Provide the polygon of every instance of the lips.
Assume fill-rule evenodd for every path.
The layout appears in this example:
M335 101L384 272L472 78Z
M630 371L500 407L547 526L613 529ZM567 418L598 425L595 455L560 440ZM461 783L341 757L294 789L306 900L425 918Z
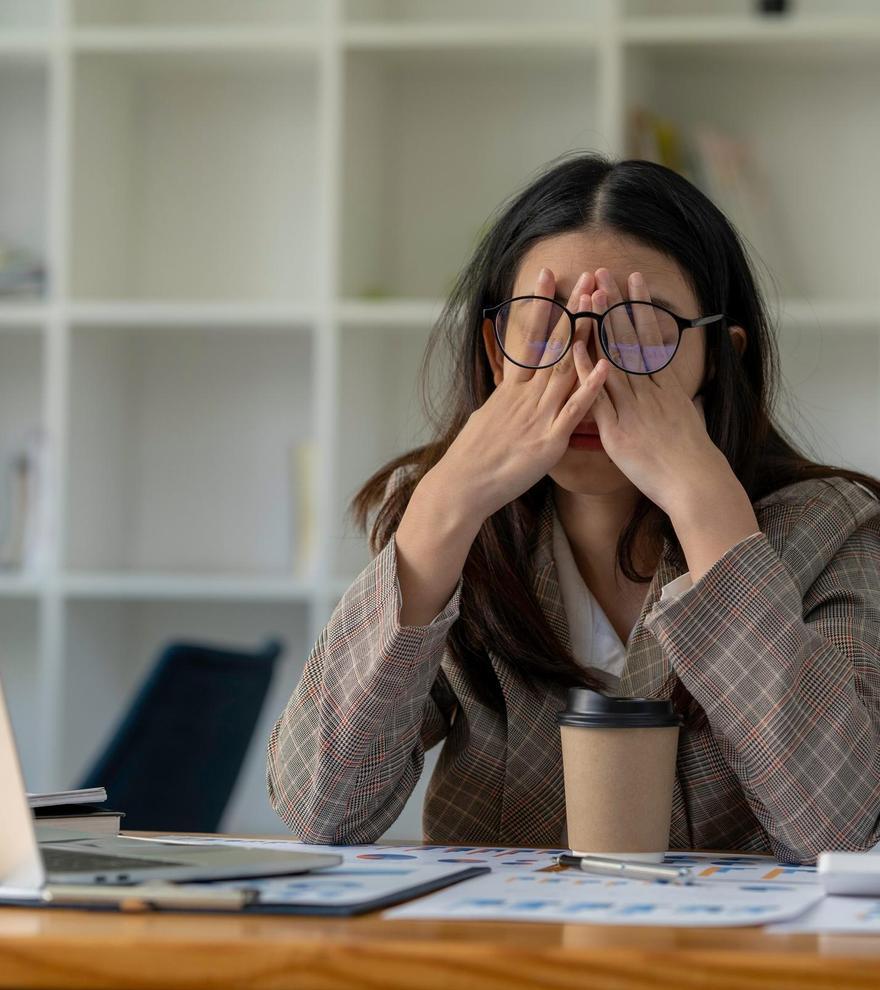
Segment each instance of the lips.
M587 427L589 428L578 429L574 431L572 435L579 436L599 436L599 431L597 427Z

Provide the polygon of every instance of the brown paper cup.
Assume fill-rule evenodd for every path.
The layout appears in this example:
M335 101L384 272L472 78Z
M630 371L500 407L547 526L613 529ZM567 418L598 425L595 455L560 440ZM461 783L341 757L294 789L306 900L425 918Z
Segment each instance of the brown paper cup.
M674 778L680 721L669 702L639 699L613 699L580 689L569 691L569 706L560 716L568 844L573 853L655 861L661 861L668 848Z

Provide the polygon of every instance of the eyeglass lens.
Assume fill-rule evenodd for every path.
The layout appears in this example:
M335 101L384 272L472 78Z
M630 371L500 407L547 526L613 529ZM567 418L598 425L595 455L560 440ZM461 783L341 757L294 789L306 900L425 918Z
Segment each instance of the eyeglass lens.
M602 323L602 335L611 361L623 371L649 373L660 370L672 359L678 344L679 328L674 318L667 312L646 302L628 301L611 308ZM495 321L501 347L508 358L522 365L535 368L547 367L557 362L568 345L571 334L571 321L565 309L552 301L536 298L525 298L508 302L497 311ZM578 322L578 333L587 339L587 325L592 326L592 320L581 318Z

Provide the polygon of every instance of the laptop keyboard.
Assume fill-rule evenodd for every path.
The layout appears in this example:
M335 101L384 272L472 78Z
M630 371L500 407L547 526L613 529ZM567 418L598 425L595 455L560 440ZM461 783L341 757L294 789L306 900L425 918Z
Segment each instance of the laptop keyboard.
M122 870L145 869L156 867L174 867L185 865L179 862L163 861L151 858L129 858L107 854L99 854L81 850L41 847L41 854L45 869L49 872L65 872Z

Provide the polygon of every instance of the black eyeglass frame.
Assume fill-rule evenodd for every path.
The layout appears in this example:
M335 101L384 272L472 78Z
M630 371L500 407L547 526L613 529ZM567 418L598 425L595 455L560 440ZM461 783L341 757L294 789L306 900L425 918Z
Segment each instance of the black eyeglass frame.
M662 305L646 300L624 300L611 306L602 314L590 311L584 311L573 313L555 299L534 295L527 295L511 298L493 306L482 308L483 319L491 319L496 339L501 350L510 361L518 366L531 370L544 370L560 362L570 348L574 339L576 319L591 317L598 320L599 340L604 354L612 365L627 374L640 375L650 375L658 372L669 365L674 358L680 345L681 335L685 329L703 326L719 321L731 322L724 313L689 320L678 315ZM603 328L605 317L615 309L633 303L651 305L673 317L678 327L678 339L673 353L663 365L651 371L632 371L622 368L610 357ZM565 348L557 358L549 364L537 366L523 364L508 355L501 340L496 321L496 315L501 308L519 300L542 300L548 302L561 309L570 317L570 334Z

